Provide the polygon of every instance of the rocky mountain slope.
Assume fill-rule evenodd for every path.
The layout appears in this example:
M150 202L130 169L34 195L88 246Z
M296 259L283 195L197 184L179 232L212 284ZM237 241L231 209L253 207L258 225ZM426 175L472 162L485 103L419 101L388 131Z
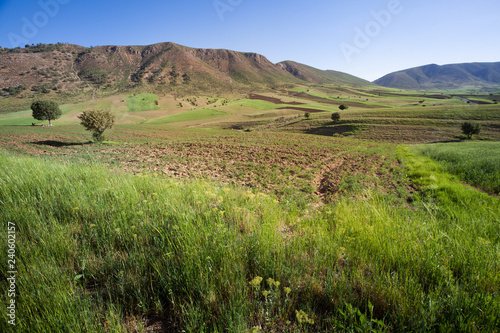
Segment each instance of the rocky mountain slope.
M119 90L147 84L159 86L178 87L189 87L201 91L210 91L215 87L221 90L254 87L266 87L285 84L312 83L355 84L364 85L370 82L340 72L320 70L293 62L274 64L265 57L255 53L247 53L218 49L201 49L191 48L172 43L163 43L146 46L103 46L88 48L76 45L58 43L34 45L16 49L0 48L0 93L3 97L16 96L31 96L46 93L76 93L84 91L100 89Z

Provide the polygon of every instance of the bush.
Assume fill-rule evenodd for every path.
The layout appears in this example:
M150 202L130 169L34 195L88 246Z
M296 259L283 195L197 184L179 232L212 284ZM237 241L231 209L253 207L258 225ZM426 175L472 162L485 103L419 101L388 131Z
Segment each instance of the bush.
M310 113L308 112L306 112L304 116L305 116L306 119L310 119Z
M339 109L343 111L343 110L347 110L349 107L349 106L345 104L341 104L339 107Z
M106 129L113 127L115 120L115 115L108 110L87 110L82 112L78 117L81 121L81 125L85 127L87 131L92 131L93 133L94 142L99 143L105 140L103 134Z
M331 118L333 122L336 122L340 121L340 114L337 112L333 113L332 112Z
M476 123L466 122L462 124L461 129L462 127L462 131L470 140L472 137L472 135L476 134L476 135L480 133L481 129L481 125Z

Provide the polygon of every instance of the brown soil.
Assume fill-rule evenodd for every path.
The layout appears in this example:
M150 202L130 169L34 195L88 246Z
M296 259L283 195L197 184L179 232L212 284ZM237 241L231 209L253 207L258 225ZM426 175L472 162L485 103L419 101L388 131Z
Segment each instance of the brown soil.
M348 104L348 105L353 107L370 108L380 108L380 106L366 104L358 102L350 101L347 103L344 101L337 101L330 99L311 95L304 92L296 92L290 91L287 93L291 96L302 98L321 103L329 104L334 105Z
M309 108L295 107L281 107L276 109L289 109L301 111L313 113L321 112L325 112L324 110L314 109Z
M471 100L470 101L476 104L485 105L490 105L494 103L487 102L485 101Z
M280 99L266 96L255 94L250 94L248 98L254 100L261 100L270 102L275 104L279 104L298 105L302 105L305 103L295 102L296 101L288 102L284 102Z

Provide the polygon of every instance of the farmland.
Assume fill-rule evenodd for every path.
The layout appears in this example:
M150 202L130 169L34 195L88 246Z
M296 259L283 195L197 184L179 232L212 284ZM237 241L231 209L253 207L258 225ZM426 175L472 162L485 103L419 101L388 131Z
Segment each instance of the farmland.
M28 331L144 332L148 331L229 332L434 331L496 331L500 325L500 285L499 228L500 218L498 152L500 114L496 105L468 105L454 98L381 88L315 85L250 94L196 95L180 96L144 93L117 95L61 106L64 115L49 129L25 111L0 115L0 218L16 223L19 301L17 329ZM117 125L105 133L110 141L94 145L75 117L86 109L109 109L117 115ZM481 122L483 130L473 141L464 142L460 127L463 121ZM315 110L308 119L295 107ZM330 120L331 112L340 112L340 122ZM8 271L6 258L1 258L2 272ZM348 110L338 111L339 104L351 105ZM3 321L2 332L10 330Z

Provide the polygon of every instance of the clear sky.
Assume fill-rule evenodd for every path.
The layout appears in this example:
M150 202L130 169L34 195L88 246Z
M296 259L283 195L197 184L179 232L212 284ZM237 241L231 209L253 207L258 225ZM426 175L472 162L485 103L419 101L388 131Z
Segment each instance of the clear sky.
M374 80L393 71L433 63L442 64L468 62L500 62L500 0L494 0L328 0L161 0L121 1L107 0L0 0L0 46L11 47L28 44L65 42L86 46L111 45L145 45L169 41L195 48L218 48L261 53L274 63L286 60L294 60L317 68L338 70L370 80Z

